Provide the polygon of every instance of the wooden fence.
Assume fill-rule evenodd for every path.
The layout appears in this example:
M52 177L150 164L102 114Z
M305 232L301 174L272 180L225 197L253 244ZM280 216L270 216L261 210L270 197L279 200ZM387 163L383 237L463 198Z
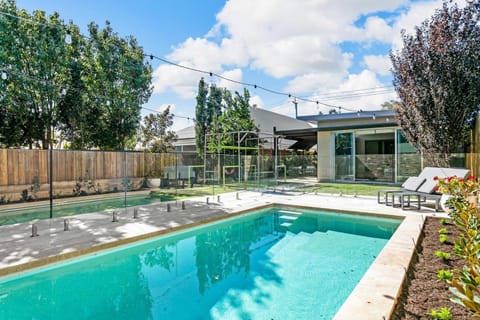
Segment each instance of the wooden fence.
M156 177L161 177L164 166L176 165L176 154L160 154L137 152L78 151L60 150L53 150L53 182L75 181L80 178L87 178L95 180L128 178L140 178L145 176ZM31 185L36 178L40 184L49 184L49 150L0 149L0 186ZM126 166L123 165L126 159Z

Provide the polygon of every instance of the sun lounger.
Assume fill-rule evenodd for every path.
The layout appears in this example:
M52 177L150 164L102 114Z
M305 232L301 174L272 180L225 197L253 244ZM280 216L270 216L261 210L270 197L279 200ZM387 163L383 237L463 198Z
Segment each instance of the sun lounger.
M401 185L402 189L383 190L379 190L377 193L377 202L381 204L383 203L387 205L390 205L394 203L394 199L393 198L397 193L401 193L405 191L417 191L418 188L424 183L426 179L422 177L410 177ZM389 201L390 196L392 199L392 201Z
M435 205L435 210L439 212L441 194L436 192L437 181L433 178L444 178L454 176L465 178L469 175L469 169L447 168L430 168L429 175L421 186L415 191L404 190L403 192L397 194L400 206L403 210L407 207L413 207L420 211L422 202L426 202L426 200L433 200ZM395 197L392 197L392 205L395 206ZM417 206L410 206L415 202ZM432 176L430 175L436 173Z

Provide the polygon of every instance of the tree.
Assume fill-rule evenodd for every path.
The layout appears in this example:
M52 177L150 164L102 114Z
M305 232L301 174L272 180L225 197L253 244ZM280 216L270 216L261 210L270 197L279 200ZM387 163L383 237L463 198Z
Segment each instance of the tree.
M88 54L85 59L86 104L90 107L85 124L91 143L104 149L116 150L125 148L128 140L135 136L140 122L140 106L148 100L152 92L151 81L152 67L144 61L145 54L133 36L123 40L114 32L107 20L106 26L102 31L94 22L89 25L89 37L87 45Z
M250 116L250 109L249 105L250 95L248 90L245 88L242 96L236 91L234 96L230 91L224 89L223 95L225 103L225 110L222 115L219 116L219 121L222 125L222 133L220 136L220 144L223 146L237 146L239 138L246 143L241 145L244 147L255 147L257 144L256 135L257 128ZM246 133L246 131L250 131L250 133Z
M478 53L480 49L480 27L478 23L480 16L480 1L467 2L465 8L460 8L447 2L429 19L416 28L414 35L409 35L402 31L403 49L390 55L393 64L394 86L402 102L396 110L399 122L409 142L424 154L427 160L435 165L442 166L448 165L451 154L458 151L459 147L464 147L469 138L471 128L479 109L480 99L480 59Z
M208 85L205 83L204 78L201 78L199 82L198 89L198 93L196 99L197 103L195 113L195 138L197 155L200 157L203 157L204 151L205 138L207 131L207 129L211 123L211 119L207 112Z
M14 0L0 2L0 10L9 14L0 16L0 67L7 76L3 85L4 92L0 117L2 124L0 135L5 146L36 146L47 149L51 142L52 133L59 125L57 109L58 103L63 99L65 90L71 79L66 63L71 59L68 47L64 40L67 28L56 12L47 18L44 11L34 11L31 16L24 10L18 10Z
M173 115L170 111L170 106L168 106L162 113L150 114L144 117L144 123L142 126L142 134L143 138L142 143L143 147L148 147L149 151L158 153L171 151L174 148L172 143L176 138L176 134L171 129L173 122Z
M209 93L206 105L207 108L208 124L209 122L207 134L210 134L206 140L208 148L210 152L216 152L218 146L220 142L219 138L219 134L223 132L223 125L221 121L222 110L223 104L223 90L215 85L210 85L209 89Z
M395 110L400 107L401 107L401 102L394 100L389 100L391 101L387 101L383 103L382 102L381 109L384 110Z
M79 28L72 23L66 25L60 18L58 12L48 16L42 11L35 11L30 15L27 11L17 9L15 0L1 0L0 5L0 55L0 71L6 75L6 79L0 79L0 144L9 147L29 146L46 149L52 143L51 138L66 140L73 148L97 147L113 150L123 148L135 141L140 121L140 106L147 101L151 93L151 65L145 61L145 54L133 37L122 39L114 32L107 21L105 28L101 30L94 22L89 25L89 40L80 35ZM66 32L70 32L71 42L65 43Z

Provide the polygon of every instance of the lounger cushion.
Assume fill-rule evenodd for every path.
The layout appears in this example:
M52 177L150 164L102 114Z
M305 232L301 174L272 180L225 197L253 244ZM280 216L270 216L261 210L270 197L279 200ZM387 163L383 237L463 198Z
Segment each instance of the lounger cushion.
M445 168L429 167L425 167L419 176L425 178L426 180L416 191L429 194L435 192L435 188L437 185L437 180L434 180L435 177L443 178L451 176L463 177L464 179L469 173L469 169L453 168Z
M427 180L416 190L419 192L425 193L429 194L434 192L438 181L431 179Z
M410 191L417 191L422 185L426 180L425 178L415 177L409 177L402 185L403 189Z

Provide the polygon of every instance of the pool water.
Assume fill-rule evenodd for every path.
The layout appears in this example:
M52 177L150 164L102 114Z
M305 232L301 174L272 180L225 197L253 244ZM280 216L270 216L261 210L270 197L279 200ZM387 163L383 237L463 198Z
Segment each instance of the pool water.
M121 196L92 200L88 200L65 203L55 203L53 209L53 217L59 217L103 211L109 209L115 209L134 206L143 205L147 205L161 202L161 197L151 197L148 195L141 195L127 196L127 200L126 203L123 193ZM48 219L50 216L50 208L47 204L42 206L35 206L21 209L7 210L0 210L0 225L5 225L26 222L36 219Z
M0 319L331 319L377 256L399 224L399 220L312 211L272 208L177 233L80 259L0 280Z

